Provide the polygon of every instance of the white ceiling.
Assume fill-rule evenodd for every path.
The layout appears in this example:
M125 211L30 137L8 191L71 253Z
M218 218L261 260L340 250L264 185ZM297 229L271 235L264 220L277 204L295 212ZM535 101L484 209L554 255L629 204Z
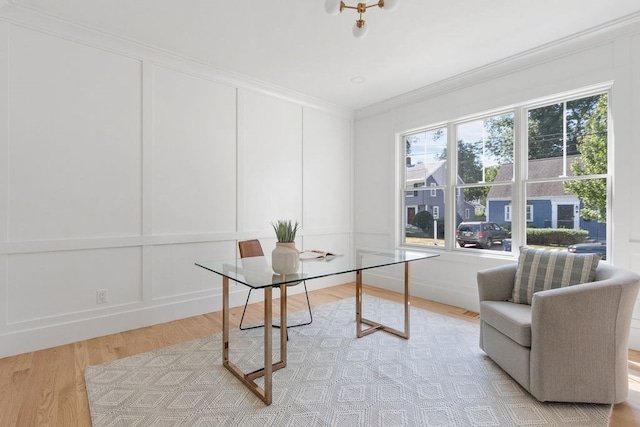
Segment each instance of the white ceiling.
M403 0L394 13L371 7L364 16L370 33L365 39L355 39L350 33L357 15L355 11L347 10L335 17L324 13L324 0L10 0L10 4L31 9L104 32L190 58L222 70L342 106L357 109L584 31L640 12L640 0ZM365 83L353 84L351 78L363 76ZM345 3L355 6L356 0Z

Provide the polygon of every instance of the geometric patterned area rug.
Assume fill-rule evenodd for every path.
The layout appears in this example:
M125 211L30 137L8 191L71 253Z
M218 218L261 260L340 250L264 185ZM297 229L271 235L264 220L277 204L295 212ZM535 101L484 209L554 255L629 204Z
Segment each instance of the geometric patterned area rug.
M539 403L486 356L478 346L479 325L411 307L411 337L409 341L380 331L359 339L355 337L355 298L314 307L312 325L289 329L288 366L273 373L273 404L266 406L222 366L221 334L215 335L105 364L86 368L85 377L93 426L296 426L607 426L612 405ZM231 331L230 358L245 372L262 367L263 329L241 331ZM400 329L402 320L402 304L365 296L363 316ZM277 340L279 331L274 328L274 360L279 360ZM289 322L302 321L305 312L289 314Z

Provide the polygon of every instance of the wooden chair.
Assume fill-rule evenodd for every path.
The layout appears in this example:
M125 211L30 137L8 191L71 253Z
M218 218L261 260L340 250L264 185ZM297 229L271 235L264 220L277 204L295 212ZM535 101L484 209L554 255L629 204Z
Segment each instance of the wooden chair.
M241 258L264 256L264 254L260 242L256 239L251 239L253 240L239 241L238 244ZM287 284L286 286L294 286L302 283L304 287L308 306L309 316L310 321L292 325L288 325L287 328L290 328L308 325L313 321L311 308L307 289L305 281ZM240 330L244 330L264 327L264 324L252 326L243 327L243 321L253 288L249 288L249 293L246 300L245 305L240 322L239 327ZM279 325L273 325L273 327L279 328Z

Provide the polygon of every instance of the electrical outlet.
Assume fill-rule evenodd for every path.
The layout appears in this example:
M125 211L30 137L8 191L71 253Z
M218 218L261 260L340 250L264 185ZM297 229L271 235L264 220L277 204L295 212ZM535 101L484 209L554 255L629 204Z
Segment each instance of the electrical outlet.
M96 303L99 304L103 304L108 302L108 298L107 289L96 290Z

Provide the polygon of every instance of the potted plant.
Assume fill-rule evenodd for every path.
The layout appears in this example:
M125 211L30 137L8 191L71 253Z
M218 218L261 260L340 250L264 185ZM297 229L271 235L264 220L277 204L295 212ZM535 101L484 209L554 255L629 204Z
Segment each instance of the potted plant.
M297 272L299 265L299 252L295 246L295 240L296 234L299 229L299 224L296 220L295 224L290 220L280 220L271 223L276 235L277 240L276 247L272 253L272 269L278 274L291 274Z

